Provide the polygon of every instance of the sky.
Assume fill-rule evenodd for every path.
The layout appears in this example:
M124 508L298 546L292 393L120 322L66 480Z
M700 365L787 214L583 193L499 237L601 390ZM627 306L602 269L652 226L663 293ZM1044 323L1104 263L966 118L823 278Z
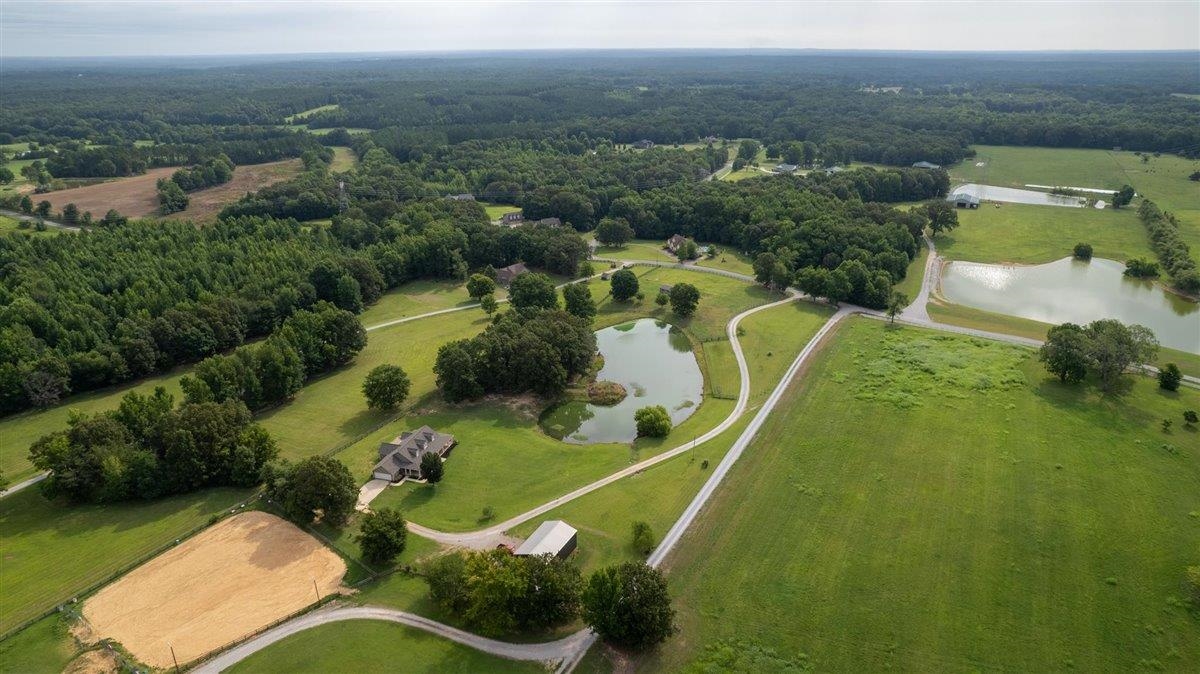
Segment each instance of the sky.
M28 56L136 56L558 49L686 48L861 49L970 51L1071 50L1200 50L1200 0L990 2L960 1L829 2L788 0L737 2L710 0L656 1L494 1L392 2L364 0L92 0L0 0L0 58Z

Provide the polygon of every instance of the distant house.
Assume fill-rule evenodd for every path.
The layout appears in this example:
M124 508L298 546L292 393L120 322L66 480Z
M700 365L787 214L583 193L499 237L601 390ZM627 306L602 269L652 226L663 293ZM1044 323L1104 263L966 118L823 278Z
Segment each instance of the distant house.
M784 163L779 164L773 169L775 173L786 174L790 174L794 172L799 169L799 165Z
M475 197L471 194L458 194L452 195L446 197L447 199L457 201L475 201Z
M509 286L516 277L529 271L523 263L516 263L507 267L496 270L496 282L505 287Z
M675 234L667 240L666 245L667 250L672 253L676 253L679 249L687 240L685 237L679 234Z
M577 548L577 530L561 520L551 520L542 523L525 542L518 547L515 554L521 556L553 555L562 559L566 558Z
M538 225L553 227L559 227L563 224L560 219L556 217L547 217L536 221L537 226Z
M632 147L636 149L649 149L654 147L654 142L650 140L646 139L642 139L631 144Z
M435 453L441 459L455 444L455 438L451 435L439 433L428 426L423 426L415 431L405 432L391 441L382 443L379 448L379 460L372 472L374 479L385 479L391 482L398 482L406 478L417 479L421 478L420 463L425 454Z
M940 165L925 161L918 161L920 162L913 163L912 167L916 168L927 169L938 169L942 167Z
M501 223L513 225L523 222L524 218L523 211L517 211L505 213L501 216Z
M952 195L948 200L954 203L956 208L962 208L977 209L981 202L980 198L972 194L963 192Z

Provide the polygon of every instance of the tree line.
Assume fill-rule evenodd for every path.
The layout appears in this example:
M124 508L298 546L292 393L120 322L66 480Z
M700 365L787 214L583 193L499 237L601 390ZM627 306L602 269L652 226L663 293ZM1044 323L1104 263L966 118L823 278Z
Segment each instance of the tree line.
M1200 274L1192 257L1188 246L1180 234L1177 220L1173 214L1163 211L1150 200L1144 199L1138 209L1139 218L1147 230L1153 247L1163 268L1170 277L1172 285L1184 292L1193 295L1200 294Z

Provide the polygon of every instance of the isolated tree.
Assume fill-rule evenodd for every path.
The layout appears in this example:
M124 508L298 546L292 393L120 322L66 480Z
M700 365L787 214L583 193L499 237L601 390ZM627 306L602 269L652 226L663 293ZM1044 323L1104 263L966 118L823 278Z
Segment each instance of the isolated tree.
M1159 371L1157 376L1159 387L1165 390L1172 391L1177 391L1182 381L1182 373L1179 367L1174 363L1166 363Z
M635 233L633 228L625 218L615 217L602 218L596 227L595 234L596 240L600 243L607 246L623 247L634 238Z
M498 302L492 294L488 294L483 296L480 300L481 309L486 313L490 315L496 312L498 308Z
M675 612L672 608L666 579L660 571L640 562L628 562L608 567L591 574L581 598L583 620L604 640L618 647L633 650L644 650L664 641L675 632L674 620Z
M541 308L542 309L552 309L557 308L557 292L553 282L546 274L536 273L525 273L516 277L512 282L509 288L509 300L516 309L521 310Z
M478 301L485 296L495 293L496 285L494 280L483 274L473 274L468 280L466 286L469 296L473 299Z
M564 286L563 291L564 306L568 313L590 321L596 314L596 307L589 288L585 283L573 283Z
M1080 382L1086 375L1089 361L1089 338L1082 327L1071 323L1065 323L1050 328L1045 341L1039 352L1039 358L1049 372L1059 377L1062 383Z
M364 557L368 562L379 565L388 565L405 549L407 532L406 522L399 511L387 508L382 508L364 515L357 538Z
M73 225L77 223L79 219L79 208L73 203L67 203L62 210L62 219L64 223Z
M626 269L620 269L613 274L610 281L612 298L618 301L626 301L634 297L639 292L639 280L632 270Z
M1076 259L1085 260L1090 260L1093 255L1093 247L1087 243L1077 243L1073 249L1073 255Z
M909 303L909 299L905 293L897 291L893 291L889 297L886 313L891 323L894 323L895 317L900 314Z
M654 536L648 523L639 520L632 523L631 528L631 544L634 550L643 555L648 555L653 551L655 544Z
M957 210L950 203L943 200L935 200L926 204L925 209L926 214L929 219L929 229L934 236L942 232L951 231L959 225Z
M405 371L399 366L388 364L382 364L372 369L364 380L362 390L369 408L381 410L393 409L406 399L410 390L411 382Z
M638 437L664 437L669 434L672 424L670 417L665 407L660 405L641 407L634 414Z
M694 285L687 283L677 283L670 289L670 302L673 312L682 317L689 317L695 313L701 296L699 290Z
M1114 208L1120 208L1131 203L1136 193L1133 187L1129 185L1124 185L1121 189L1113 194L1112 200Z
M272 499L279 501L285 514L291 519L302 524L310 523L319 516L323 522L336 526L344 524L353 510L357 500L357 486L348 468L341 462L331 457L313 456L290 466L269 490Z
M444 475L444 464L441 458L435 453L430 452L423 455L420 464L420 471L422 479L426 480L429 484L435 484L441 481Z

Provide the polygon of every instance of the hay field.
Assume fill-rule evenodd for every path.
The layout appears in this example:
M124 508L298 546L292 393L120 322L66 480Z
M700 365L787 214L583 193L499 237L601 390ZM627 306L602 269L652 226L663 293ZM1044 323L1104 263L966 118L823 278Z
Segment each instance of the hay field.
M85 601L83 612L95 638L110 638L119 642L141 662L157 668L172 667L171 645L181 665L251 634L315 602L317 589L324 596L336 592L347 567L341 558L299 528L269 513L246 512L225 520L126 575Z

